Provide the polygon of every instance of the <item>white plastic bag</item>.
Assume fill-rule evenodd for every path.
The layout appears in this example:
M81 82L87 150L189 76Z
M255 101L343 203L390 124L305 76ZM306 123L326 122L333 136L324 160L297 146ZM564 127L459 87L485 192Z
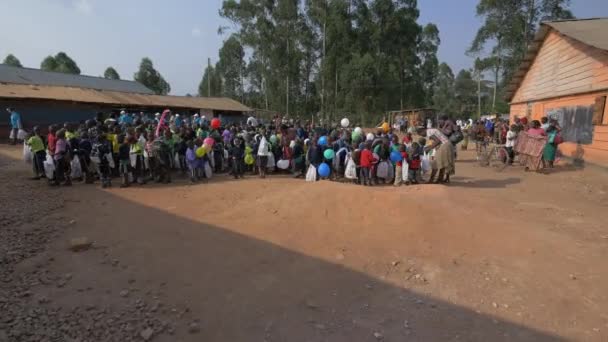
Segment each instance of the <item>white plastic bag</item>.
M116 167L114 160L111 153L107 153L105 156L106 160L108 161L109 167L113 169L114 168Z
M275 160L274 155L273 153L269 153L268 157L267 168L273 170L274 170L275 166Z
M222 150L224 151L224 159L227 160L229 159L229 153L227 149Z
M29 146L25 143L24 142L23 153L23 158L26 163L32 163L33 157L32 151L31 150Z
M132 153L129 155L130 159L130 163L131 167L136 168L137 162L137 154Z
M380 162L377 167L376 175L378 178L387 179L389 174L389 170L388 172L389 167L388 163L385 161L381 162Z
M408 181L409 177L409 165L406 159L403 159L402 164L402 174L401 176L403 181ZM396 175L396 177L398 176L400 175Z
M312 165L310 165L306 174L306 181L309 182L315 182L316 180L317 172L316 168Z
M47 179L52 180L54 177L55 166L53 158L50 154L47 154L47 158L46 159L43 163L44 168L46 177Z
M205 162L204 165L204 170L205 176L208 180L209 179L212 177L212 169L209 163L207 162Z
M25 140L27 136L27 132L25 130L21 129L18 130L17 139L20 140Z
M78 157L74 157L76 158L73 158L70 164L71 170L71 175L70 173L71 178L81 178L82 176L82 170L80 161Z
M429 155L425 152L423 156L421 158L421 169L423 173L427 173L427 172L431 171L431 164Z
M348 179L355 179L357 178L356 171L356 165L354 161L349 154L346 159L345 176Z

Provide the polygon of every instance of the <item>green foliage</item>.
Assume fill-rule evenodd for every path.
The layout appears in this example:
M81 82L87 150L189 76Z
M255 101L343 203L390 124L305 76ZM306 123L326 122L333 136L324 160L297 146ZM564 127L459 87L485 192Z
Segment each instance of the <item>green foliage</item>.
M165 80L162 76L154 67L152 62L149 58L145 57L141 61L138 72L134 73L134 80L142 84L153 91L156 94L161 95L165 95L169 93L171 89L169 84Z
M501 93L505 86L510 81L512 76L517 69L529 46L532 41L541 21L573 18L572 12L568 10L571 0L479 0L476 10L478 16L484 20L472 43L468 53L481 57L481 70L492 72L494 80L497 84L497 93Z
M209 97L207 96L216 97L223 97L224 95L222 89L222 80L221 76L217 71L217 67L210 66L206 69L201 81L199 85L198 95L204 97ZM209 92L209 83L211 87Z
M120 77L117 71L112 67L108 67L105 71L103 77L107 79L116 80L120 80Z
M224 0L220 14L235 25L237 31L223 44L217 69L224 83L224 95L239 97L237 70L244 76L244 96L248 105L277 111L307 118L314 114L334 121L346 114L358 115L370 123L382 117L386 111L409 107L428 106L432 104L439 63L437 57L439 30L433 23L423 27L417 23L419 13L416 0ZM248 60L232 56L244 56L240 51L250 51ZM207 88L206 81L200 85Z
M12 54L8 54L2 63L2 64L11 66L16 67L23 67L19 59Z
M231 35L223 44L223 45L219 52L219 56L220 58L217 64L217 71L223 78L223 96L234 98L240 98L242 94L242 88L243 84L242 80L245 76L244 74L246 66L244 61L245 53L242 45L236 35Z
M80 75L81 71L74 60L70 58L65 52L60 52L54 56L48 56L42 61L41 66L41 70L55 72L60 72L62 73Z

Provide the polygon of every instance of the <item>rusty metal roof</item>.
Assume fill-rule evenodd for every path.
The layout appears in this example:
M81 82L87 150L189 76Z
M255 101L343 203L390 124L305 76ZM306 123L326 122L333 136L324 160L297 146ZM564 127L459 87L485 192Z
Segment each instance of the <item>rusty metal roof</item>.
M37 85L56 86L63 86L92 89L149 94L155 93L143 85L135 81L123 80L112 80L98 77L83 75L77 75L55 72L49 72L36 69L16 67L0 64L0 83Z
M545 22L541 23L540 27L529 47L525 56L520 64L519 68L513 76L507 87L505 94L507 101L511 101L532 64L542 45L547 35L552 29L564 35L593 47L604 50L608 50L608 18L591 18L589 19L568 20Z
M158 107L194 109L205 109L223 111L250 112L251 109L237 101L227 98L186 97L182 96L155 95L123 92L60 86L49 86L17 84L10 84L0 83L0 98L23 99L39 99L88 103L104 104L118 106Z

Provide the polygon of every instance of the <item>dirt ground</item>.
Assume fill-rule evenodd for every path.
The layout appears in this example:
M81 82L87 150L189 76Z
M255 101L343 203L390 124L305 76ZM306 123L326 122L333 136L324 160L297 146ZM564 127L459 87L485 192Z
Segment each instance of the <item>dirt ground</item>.
M424 185L395 188L391 186L369 188L325 181L312 184L282 176L273 176L263 180L253 177L237 181L221 175L207 184L189 185L185 179L170 184L107 190L81 184L68 188L49 188L44 181L30 181L28 166L19 160L21 149L2 146L0 150L0 180L3 184L0 213L0 341L508 341L608 341L608 172L590 167L578 169L562 164L549 175L526 173L516 166L500 172L478 166L471 152L460 153L456 176L450 186ZM94 242L91 249L76 253L67 249L70 239L84 237Z

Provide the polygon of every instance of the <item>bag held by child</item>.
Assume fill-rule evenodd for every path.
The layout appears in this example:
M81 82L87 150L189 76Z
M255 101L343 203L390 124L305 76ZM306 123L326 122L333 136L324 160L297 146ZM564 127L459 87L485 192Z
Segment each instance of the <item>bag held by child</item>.
M306 181L309 182L314 182L316 181L317 171L315 166L311 165L310 165L306 174Z
M29 146L24 142L23 153L23 158L26 163L32 163L33 157L33 155Z

